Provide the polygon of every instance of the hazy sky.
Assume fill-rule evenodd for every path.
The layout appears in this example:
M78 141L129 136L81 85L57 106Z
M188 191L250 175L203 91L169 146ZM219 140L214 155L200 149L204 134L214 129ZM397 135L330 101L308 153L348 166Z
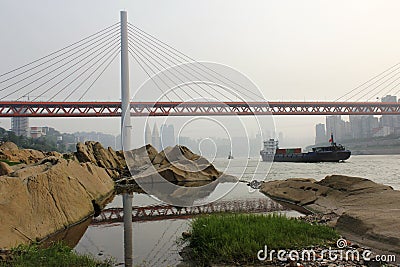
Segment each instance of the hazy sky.
M354 1L290 0L271 1L265 0L240 1L224 0L114 1L97 0L77 1L52 1L48 0L24 1L2 0L0 11L0 74L54 51L119 21L119 10L127 10L130 22L170 44L196 59L226 64L244 73L257 84L269 100L333 100L399 61L400 56L400 2L395 0ZM95 130L115 134L119 132L119 119L31 119L31 126L49 125L66 132ZM323 117L275 117L277 130L283 132L286 138L304 144L312 142L314 138L314 123L325 121ZM98 100L118 100L119 94L118 61L116 66L106 73L94 89ZM137 68L132 66L132 92L144 81L144 76L136 72ZM0 119L0 127L9 128L10 119Z

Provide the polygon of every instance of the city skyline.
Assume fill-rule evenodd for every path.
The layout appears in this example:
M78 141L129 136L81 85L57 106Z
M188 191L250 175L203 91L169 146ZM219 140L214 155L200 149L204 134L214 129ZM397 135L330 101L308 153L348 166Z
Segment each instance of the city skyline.
M336 140L342 141L356 139L379 137L383 137L393 135L400 135L400 115L383 115L379 116L367 115L352 115L348 116L348 120L343 120L342 116L338 115L331 116L327 116L325 124L319 122L315 127L315 144L327 143L332 133ZM379 99L385 103L394 103L398 102L397 96L387 95Z

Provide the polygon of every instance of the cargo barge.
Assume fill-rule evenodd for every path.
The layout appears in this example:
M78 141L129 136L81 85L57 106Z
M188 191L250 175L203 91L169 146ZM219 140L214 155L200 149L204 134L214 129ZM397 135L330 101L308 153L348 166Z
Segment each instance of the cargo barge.
M263 161L288 162L304 162L308 163L317 162L337 162L347 160L351 155L351 151L347 150L344 146L336 144L333 139L333 135L330 140L330 146L326 146L316 147L312 148L312 151L303 153L301 148L290 148L280 149L279 144L277 140L271 139L264 141L264 149L259 152L261 156Z

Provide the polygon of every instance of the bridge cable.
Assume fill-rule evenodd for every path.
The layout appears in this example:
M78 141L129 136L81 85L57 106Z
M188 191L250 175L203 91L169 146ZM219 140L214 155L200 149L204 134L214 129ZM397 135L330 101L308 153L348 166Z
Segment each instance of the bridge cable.
M85 46L72 54L74 54L83 50L100 41L104 40L104 38L116 33L119 33L119 29L115 28L103 34L89 40L80 45L66 51L41 63L22 72L6 79L0 82L0 84L15 78L24 74L54 60L75 50L83 46ZM46 67L25 78L25 79L19 80L17 83L11 84L14 85L34 75L50 67ZM55 64L60 62L71 56L72 55L68 55L55 63ZM55 53L53 53L49 55L53 55ZM100 38L101 36L101 39L97 39ZM49 56L44 57L45 58Z
M375 79L392 69L399 65L400 65L400 62L396 64L387 69L375 76L358 86L354 88L350 91L338 98L333 101L336 102L352 93L358 89L362 87ZM344 101L346 101L351 98L352 97L348 98ZM398 69L397 67L396 71Z
M159 266L158 263L163 259L162 257L163 255L157 259L157 257L166 246L169 243L170 239L166 239L166 240L164 243L156 253L153 257L153 260L157 260L150 266ZM171 238L177 235L178 231L182 230L183 227L186 223L186 221L183 221L177 228L175 232L171 235ZM174 246L174 241L172 241L172 246L170 243L170 245L167 249L167 251Z
M40 70L20 80L1 89L0 90L1 91L3 91L23 81L28 79L45 70L56 65L61 62L82 51L91 46L92 44L91 44L87 46L81 49L80 49L72 54L65 57L59 60ZM80 55L69 61L63 64L62 66L64 66L83 55L89 52L93 49L103 44L101 44L101 43L97 45L80 54ZM56 70L51 70L51 71L43 75L30 83L28 83L25 87L37 81L46 76L50 73L55 71ZM101 39L97 41L93 43L93 44L99 42L99 41L103 41L105 40ZM106 39L109 40L117 35L115 34L115 35L110 38Z
M1 98L0 97L1 100L7 97L16 93L37 81L60 69L65 66L74 61L78 59L85 54L103 44L99 44L87 51L59 66L53 70L45 74L25 85L17 89L5 96ZM64 70L59 73L55 76L50 78L50 79L43 83L38 86L29 92L30 93L37 90L37 89L46 84L55 78L63 74L68 70L75 66L79 63L88 58L94 55L103 48L105 47L111 43L111 45L117 41L113 40L112 40L107 43L88 55L81 59L76 63ZM24 96L17 98L20 99ZM110 47L108 46L108 47L106 49Z
M387 84L382 88L374 93L373 95L366 100L367 101L371 100L373 97L378 96L379 96L380 93L386 89L391 85L396 82L396 81L400 79L400 76L396 77L398 78L392 80L391 82ZM397 73L377 86L376 85L376 89L385 83L392 78L400 74L400 72L397 72ZM364 97L365 96L369 94L367 93L365 94L357 100L355 101L358 101ZM389 93L391 90L390 88L390 90Z
M138 47L137 46L135 50L135 46L131 41L131 46L133 50L134 50L140 54L145 58L148 58L142 54L146 54L149 57L155 62L153 63L152 64L150 60L147 61L151 64L161 73L172 83L172 86L175 86L176 84L172 79L172 78L167 75L164 70L167 69L162 64L158 63L158 62L153 56L153 54L151 54L145 50ZM192 96L186 92L183 88L184 85L180 85L176 88L181 88L183 93L185 93L191 100ZM170 73L182 82L184 81L177 76L177 75L172 72ZM198 94L201 98L201 94L197 93L195 89L194 89L189 85L188 87L194 92ZM155 56L161 60L162 60L159 56L155 55ZM167 91L171 86L165 85L167 86ZM153 73L156 74L158 73Z
M188 79L188 77L180 72L180 71L174 68L172 68L173 65L168 64L165 60L156 55L155 56L165 63L167 67L164 66L160 64L160 65L163 69L171 68L170 69L175 71L176 72L180 75L187 79ZM182 84L182 86L187 86L195 92L202 98L202 95L199 93L194 89L193 89L191 85L184 82L184 80L178 76L171 72ZM134 42L134 44L137 44L141 46L142 48L136 47L141 51L147 54L151 54L150 50L149 50L141 44ZM212 97L215 96L213 95L202 87L200 86L198 86L200 89L207 93ZM178 65L178 68L183 66ZM165 73L165 71L161 71L164 73ZM191 97L190 94L189 97ZM210 87L213 89L211 86Z
M148 66L148 64L134 51L129 47L129 53L133 59L137 62L141 69L146 73L150 80L154 81L153 82L161 93L170 101L172 101L156 81L154 78L154 74L152 75L144 68L143 64L146 65L147 68L152 70L152 68ZM174 92L177 96L183 103L184 100L175 92ZM164 80L160 79L166 86L168 86L165 82ZM136 54L136 58L135 56Z
M78 100L79 101L83 99L83 98L92 87L95 83L106 70L111 64L119 54L120 53L120 49L118 50L117 51L117 52L111 60L99 74L94 80L92 83L81 96ZM96 68L95 72L97 70Z
M115 51L119 49L118 45L119 47L120 42L117 42L109 51L105 53L87 68L78 75L55 94L47 101L50 101L54 99L54 98L62 92L69 86L77 80L84 74L106 57L107 57L99 66L103 65L105 61L107 61L115 52ZM82 68L101 54L100 54L95 57L81 66L65 78L62 80L64 80ZM34 101L39 97L41 96L41 95L32 100ZM87 80L86 78L85 81Z
M160 266L157 264L161 263L162 257L163 255L157 259L156 257L158 256L168 243L170 243L170 246L165 249L165 251L169 251L171 248L175 246L175 242L174 241L170 242L167 242L171 240L166 240L166 242L164 244L157 252L153 257L154 260L156 260L152 266ZM182 223L181 221L180 227L179 225L176 230L171 236L171 238L174 237L176 237L177 233L182 230L187 223L185 219Z
M104 45L101 43L80 54L72 59L66 62L36 79L26 84L13 92L12 94L21 90L43 78L63 67L76 60L98 47L101 46L100 48L91 53L87 56L84 58L86 58L92 55L97 52L102 48L114 41L112 37L115 37L113 36L107 39L107 41L112 40ZM38 72L31 75L21 80L26 80L26 79L31 77L47 68L54 66L65 59L66 59L78 53L78 51L71 55L59 61L58 61L43 69ZM3 91L8 88L22 81L18 81L18 82L12 84L4 88L0 89L0 91ZM4 99L6 97L4 97L0 99ZM81 51L80 49L79 52Z
M128 27L130 26L134 31L141 35L153 40L155 42L161 47L164 49L168 50L187 62L188 62L188 58L189 60L199 64L199 65L231 83L240 87L246 91L250 93L256 97L255 99L259 99L264 97L263 96L255 93L247 88L236 82L223 75L209 67L205 65L201 62L199 62L180 51L157 38L153 35L150 34L130 23L128 23ZM201 70L214 78L219 80L219 81L224 83L221 79L215 76L210 73L199 67L198 67L200 71Z
M45 82L31 90L27 93L29 94L37 90L44 85L53 80L59 76L63 74L68 70L76 66L83 61L89 57L97 54L94 54L98 51L95 51L95 52L78 61L78 62L64 70L59 73ZM59 81L43 92L37 97L34 100L43 95L43 94L48 92L56 86L74 74L80 69L95 59L98 56L96 56L89 60L80 67ZM118 44L116 43L119 41L114 41L114 43L113 43L101 51L101 53L102 53L111 47L115 49ZM21 99L24 96L20 96L17 100ZM114 46L114 47L111 46L115 45ZM11 94L7 95L8 96Z
M147 60L145 56L143 56L142 52L138 50L134 50L133 47L130 47L131 52L141 59L141 60L151 71L153 75L149 77L151 77L153 80L154 76L159 72L164 74L163 75L167 78L173 83L175 83L170 79L172 78L168 77L165 73L163 73L161 69L149 60ZM171 87L166 83L164 79L161 79L159 76L160 81L165 85L167 89ZM184 99L175 91L172 91L183 103ZM170 101L172 100L168 98L165 91L159 87L158 88ZM158 71L158 72L154 71L153 68L150 67L149 64L156 68ZM181 91L183 91L190 97L189 93L188 95L184 90Z
M400 69L400 67L397 68L384 75L378 79L371 83L369 85L362 89L358 92L351 96L346 99L346 101L359 95L363 93L372 86L376 84L382 80L387 77L394 72ZM371 93L371 92L375 90L382 84L383 84L392 78L397 75L397 74L393 76L392 76L387 79L382 83L368 91L365 95L367 95Z
M172 50L172 55L170 50L166 49L158 44L147 37L143 35L135 33L137 32L137 31L128 26L129 30L132 35L136 37L135 39L139 38L141 43L144 43L152 46L151 50L158 50L159 52L167 54L170 57L175 60L176 62L172 61L174 60L169 59L167 59L175 65L179 67L186 72L190 74L197 79L201 80L203 79L200 79L192 73L187 70L186 70L182 67L184 66L188 68L196 73L205 79L207 80L210 79L203 74L202 74L194 68L193 68L191 64L187 64L187 63L191 63L185 59L183 61L176 56L176 52L175 54ZM196 65L195 66L195 67L204 73L209 75L214 78L218 79L220 82L224 83L222 80L206 72L201 68ZM204 83L214 91L221 95L223 95L208 83ZM236 95L237 98L237 93L233 94L232 92L229 92L226 88L220 86L223 90L228 92L230 93L228 94ZM249 97L249 99L252 99L252 97L242 92L243 94L244 95ZM227 100L233 101L233 100L225 95L225 97L229 99ZM146 41L145 39L149 39L151 41ZM180 64L175 63L177 62L182 63ZM213 94L212 97L216 97Z
M172 63L171 67L174 66L179 68L193 77L200 81L204 79L209 80L209 78L202 74L191 66L188 61L183 61L174 56L169 53L164 51L158 46L155 43L146 41L140 36L139 35L135 35L130 31L131 34L133 34L134 38L143 44L145 44L142 46L148 45L152 46L151 50L156 52L156 53L160 54L164 53L168 55L170 57L165 57L168 61ZM198 84L203 84L210 88L213 91L222 96L224 96L230 101L234 101L233 99L226 95L224 95L213 87L211 84L217 84L215 83L210 83L204 82ZM216 96L212 94L207 91L201 86L201 89L211 96L213 99ZM188 68L194 72L202 77L203 79L202 79L195 75L191 72L184 68L184 67ZM218 87L221 88L225 91L229 93L235 95L231 92L230 92L225 88L221 86ZM188 77L187 76L182 74L178 71L177 72L179 73L183 76L188 79ZM202 70L201 67L200 70Z
M381 94L383 95L383 96L391 94L396 95L394 96L398 95L399 91L394 92L393 89L394 91L396 87L397 88L400 84L400 83L398 83L392 87L388 90ZM396 80L397 81L399 78L396 79ZM395 93L392 93L393 92Z
M119 44L119 42L115 43L113 47L111 47L111 50L105 53L98 59L91 65L83 71L73 79L66 85L61 89L54 95L53 95L52 99L57 95L63 91L70 85L78 79L85 73L95 65L102 59L108 55L108 54L113 52L113 50L115 50ZM48 92L56 86L58 85L76 73L85 66L97 58L97 57L102 54L99 54L94 57L86 62L78 68L69 74L58 82L52 86L47 90L43 92L35 98L32 100L34 101L43 95L43 94ZM110 46L106 48L106 49L110 49ZM105 50L101 51L105 52Z
M150 256L154 251L161 243L161 242L163 239L166 233L169 229L173 221L174 220L169 220L169 225L165 227L165 228L162 234L159 239L158 239L156 244L150 252L149 252L144 260L145 263L149 258Z
M112 28L117 28L118 25L119 27L120 22L118 22L114 24L97 32L82 39L65 47L60 49L45 56L26 64L22 66L9 71L0 75L0 77L2 77L6 75L21 69L31 65L44 59L48 57L58 53L64 50L82 42L94 36L99 34Z
M166 64L170 67L176 67L189 74L196 79L200 81L202 80L200 79L191 72L184 68L183 66L187 67L199 74L204 78L207 78L203 75L202 75L197 71L190 67L192 66L189 65L185 65L181 63L189 63L187 62L183 62L175 57L171 56L169 53L165 53L165 52L159 49L152 43L147 42L143 40L144 39L139 36L135 36L130 30L131 36L131 38L135 39L135 43L139 43L137 41L141 42L141 47L144 47L147 51L151 52L146 48L145 44L149 44L152 46L150 49L155 52L161 56L162 56L162 53L168 54L168 55L173 58L171 59L167 57L164 58L173 64L171 65L167 63L163 60L165 64ZM208 83L204 83L205 85L218 94L223 95ZM206 92L208 94L214 99L215 95L206 90L200 85L198 85L202 91ZM189 77L183 74L179 71L176 68L175 71L190 81ZM233 101L232 99L227 96L228 100Z

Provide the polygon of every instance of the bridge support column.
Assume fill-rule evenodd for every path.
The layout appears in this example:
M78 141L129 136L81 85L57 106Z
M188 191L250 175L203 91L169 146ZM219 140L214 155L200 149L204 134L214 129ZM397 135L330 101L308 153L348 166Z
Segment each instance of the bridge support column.
M125 10L120 12L121 52L121 129L122 147L124 151L128 151L132 149L131 138L132 130L130 112L130 100L129 77L129 66L128 43L127 13ZM132 212L132 200L133 196L132 193L124 193L123 196L124 228L124 250L125 266L133 266L133 245Z

